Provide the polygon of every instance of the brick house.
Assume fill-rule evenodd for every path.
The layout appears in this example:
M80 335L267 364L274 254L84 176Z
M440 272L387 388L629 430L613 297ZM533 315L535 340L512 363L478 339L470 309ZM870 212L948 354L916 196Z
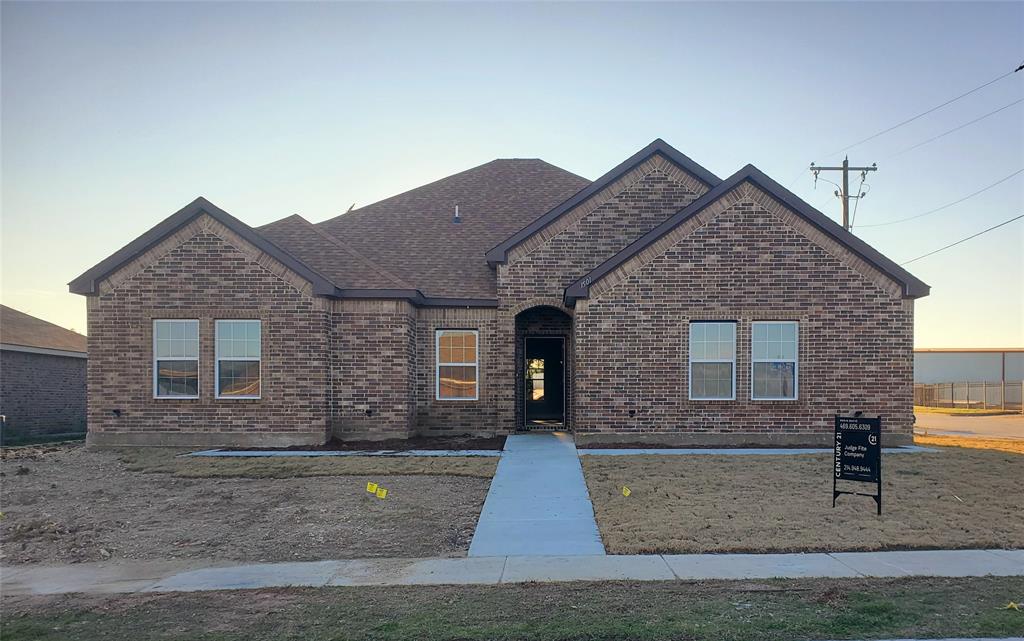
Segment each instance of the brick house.
M200 446L309 444L330 438L386 438L445 433L503 433L524 429L569 429L579 441L641 441L687 444L810 444L828 439L834 413L856 409L884 415L889 444L911 440L913 299L927 295L929 287L749 164L724 181L659 139L592 182L537 159L496 160L314 225L296 215L254 229L200 197L71 283L70 291L87 296L89 331L89 439L94 445L155 444Z
M2 441L33 439L63 435L82 434L86 429L86 381L87 357L85 336L6 306L0 305L0 415L2 419Z

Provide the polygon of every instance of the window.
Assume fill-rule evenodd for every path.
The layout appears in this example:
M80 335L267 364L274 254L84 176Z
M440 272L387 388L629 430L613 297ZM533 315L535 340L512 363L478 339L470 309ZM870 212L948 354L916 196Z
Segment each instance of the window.
M216 376L217 398L261 398L261 320L216 320Z
M154 398L199 398L199 378L198 374L199 356L199 320L153 320Z
M438 330L436 336L436 400L478 400L478 361L477 356L478 332L474 330Z
M753 322L752 327L752 400L793 400L797 398L798 380L798 323L793 321L782 321L778 322Z
M689 396L691 400L735 400L735 348L736 326L735 322L691 322L689 342L690 370L690 392Z

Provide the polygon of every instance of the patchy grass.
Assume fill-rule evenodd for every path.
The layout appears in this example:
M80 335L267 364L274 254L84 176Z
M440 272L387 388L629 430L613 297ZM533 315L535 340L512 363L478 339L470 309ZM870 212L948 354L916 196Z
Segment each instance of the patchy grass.
M985 409L932 407L930 406L914 406L914 414L939 414L959 416L991 416L1021 414L1017 411L998 409Z
M883 457L883 516L875 516L875 503L866 497L840 496L836 509L831 507L832 459L829 454L782 456L585 456L581 458L601 534L608 551L615 554L737 552L782 552L950 548L1024 548L1024 524L1020 511L1019 480L1024 460L1010 453L948 448L939 452L890 455ZM874 491L870 485L856 484L859 491ZM623 496L622 486L632 489L629 497Z
M265 641L287 639L318 641L357 639L380 641L403 639L507 641L520 639L571 640L629 640L758 641L851 638L1009 637L1024 633L1024 612L1003 609L1007 602L1024 600L1024 577L961 579L831 579L772 581L536 584L489 586L427 586L261 590L194 593L31 597L4 598L3 639L44 641L120 639L176 641Z
M993 450L1019 454L1024 454L1024 440L972 437L928 435L914 434L914 444L929 446L954 447L973 449Z
M170 450L163 448L127 448L116 451L129 470L147 473L166 473L185 478L286 478L331 476L404 475L457 476L462 477L493 478L497 465L497 458L477 457L361 457L357 456L303 457L247 457L227 458L178 456L190 450Z

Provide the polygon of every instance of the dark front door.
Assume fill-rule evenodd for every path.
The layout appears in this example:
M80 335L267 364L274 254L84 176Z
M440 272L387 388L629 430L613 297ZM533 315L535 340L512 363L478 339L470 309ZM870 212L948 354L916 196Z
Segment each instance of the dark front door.
M565 387L564 337L533 337L527 336L524 340L525 367L524 398L525 404L525 422L527 428L551 427L564 425Z

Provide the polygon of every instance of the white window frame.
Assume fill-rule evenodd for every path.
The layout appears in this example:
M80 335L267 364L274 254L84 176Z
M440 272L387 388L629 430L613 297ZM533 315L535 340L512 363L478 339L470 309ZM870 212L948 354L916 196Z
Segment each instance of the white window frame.
M764 321L755 321L751 323L750 343L751 355L750 378L750 393L752 401L797 401L799 397L799 376L800 334L799 321L777 320L768 320ZM773 325L792 325L795 329L795 344L794 357L790 359L754 359L754 325ZM759 397L755 395L754 372L755 363L792 363L794 374L793 395L789 397Z
M262 349L263 345L262 320L255 318L226 318L215 320L214 342L215 348L215 397L219 400L246 400L261 399L263 390L262 369ZM221 357L218 339L220 324L224 322L241 322L239 321L259 323L260 333L260 357ZM260 395L222 395L220 387L220 365L222 360L231 361L238 361L259 362Z
M437 328L435 332L435 401L475 401L479 400L480 384L480 352L479 331L471 329L449 328ZM440 370L442 366L474 366L475 372L474 390L475 394L470 397L442 397L440 393L441 389L440 380ZM442 334L447 332L472 333L476 344L474 363L465 362L456 363L448 362L441 362L440 357L440 341Z
M737 321L723 320L691 320L688 324L687 332L688 368L688 398L692 401L736 401L736 387L737 353L736 347L738 327ZM718 324L728 324L733 326L733 354L732 359L693 359L692 340L692 327L699 324L703 325ZM728 363L732 365L731 397L695 397L693 393L693 363Z
M198 399L201 389L202 379L201 375L200 358L201 349L199 320L183 318L162 318L152 320L152 339L151 343L152 355L152 391L154 399L167 400L181 400ZM157 325L162 322L187 322L194 323L196 327L197 345L197 357L172 357L158 358L157 351ZM185 361L195 361L197 372L197 395L172 395L160 394L158 385L159 375L159 362L172 360Z

